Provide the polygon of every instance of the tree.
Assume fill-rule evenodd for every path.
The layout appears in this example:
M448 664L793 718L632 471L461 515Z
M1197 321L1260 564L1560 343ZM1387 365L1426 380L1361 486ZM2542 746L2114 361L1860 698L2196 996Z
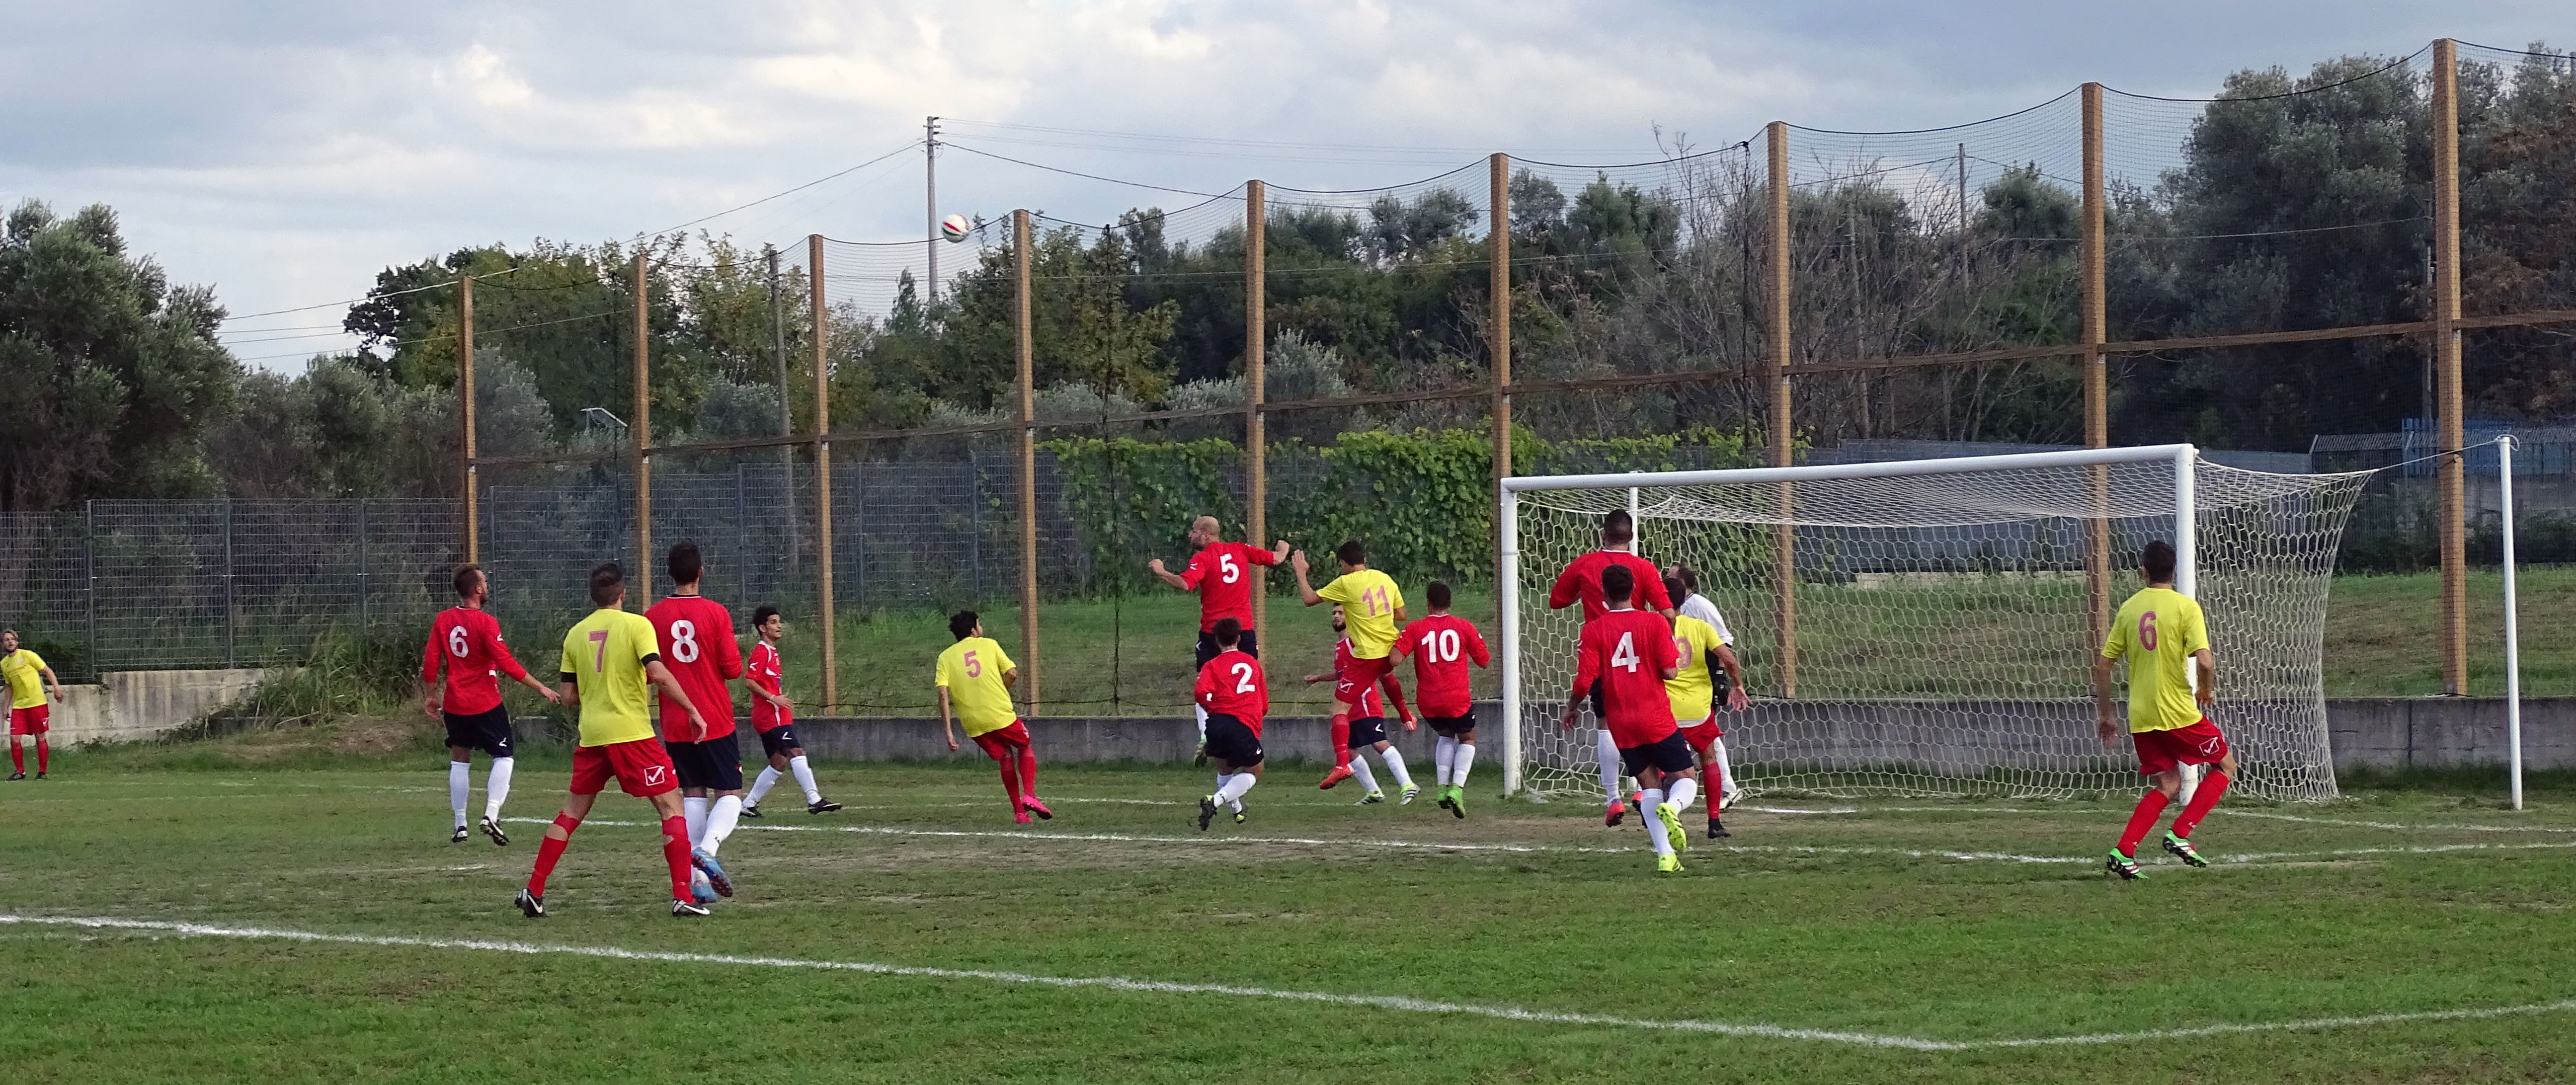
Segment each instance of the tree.
M93 204L66 220L32 199L12 210L0 235L0 388L7 388L9 425L0 428L0 511L57 509L94 497L189 496L214 492L220 484L199 450L199 435L233 405L240 369L214 338L225 313L208 287L172 286L151 258L130 256L111 208Z

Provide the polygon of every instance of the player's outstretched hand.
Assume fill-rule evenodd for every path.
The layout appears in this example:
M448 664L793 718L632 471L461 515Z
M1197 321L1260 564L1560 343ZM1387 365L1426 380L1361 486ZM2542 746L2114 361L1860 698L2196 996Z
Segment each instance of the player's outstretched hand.
M1310 572L1310 566L1307 558L1302 550L1293 551L1289 560L1293 570L1300 574L1304 574Z
M1571 731L1576 723L1579 708L1577 704L1569 703L1560 721L1560 731Z
M1325 680L1331 676L1323 674L1308 674L1304 676L1304 682L1308 684L1313 684Z
M957 752L961 747L952 733L946 737L946 742L948 749L952 752Z
M1727 701L1729 711L1745 711L1749 709L1749 697L1741 686L1735 686L1730 688Z
M560 705L562 701L561 695L554 688L539 686L538 690L550 704Z
M1165 563L1158 557L1150 560L1147 566L1150 571L1158 575L1167 573Z

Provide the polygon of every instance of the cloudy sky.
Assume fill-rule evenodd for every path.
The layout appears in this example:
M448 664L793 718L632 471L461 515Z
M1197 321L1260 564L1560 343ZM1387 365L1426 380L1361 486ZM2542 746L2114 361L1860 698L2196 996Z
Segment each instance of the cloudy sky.
M669 228L838 173L813 187L699 224L746 241L918 239L923 233L922 118L939 113L958 147L1111 178L1213 192L1252 176L1303 188L1355 188L1411 181L1498 149L1563 162L1622 162L1656 157L1658 128L1703 145L1741 140L1775 117L1815 128L1878 131L1954 124L2041 103L2090 78L2136 94L2206 97L2228 72L2353 54L2402 55L2442 34L2498 46L2576 42L2563 0L2451 4L2253 0L2108 6L2017 0L1970 5L1888 2L1725 3L1300 0L1181 2L786 0L398 4L367 0L172 3L12 0L0 49L0 202L109 203L178 281L212 283L236 318L226 336L247 363L285 368L335 346L336 306L253 316L358 297L378 270L473 243L608 240ZM940 159L941 210L993 217L1025 205L1084 222L1186 198L949 150Z

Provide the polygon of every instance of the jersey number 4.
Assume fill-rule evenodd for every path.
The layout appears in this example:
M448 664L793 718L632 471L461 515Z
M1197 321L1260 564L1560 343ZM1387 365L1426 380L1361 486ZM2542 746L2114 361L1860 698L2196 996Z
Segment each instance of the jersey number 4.
M1609 662L1614 666L1633 673L1638 670L1642 662L1633 645L1633 633L1622 633Z

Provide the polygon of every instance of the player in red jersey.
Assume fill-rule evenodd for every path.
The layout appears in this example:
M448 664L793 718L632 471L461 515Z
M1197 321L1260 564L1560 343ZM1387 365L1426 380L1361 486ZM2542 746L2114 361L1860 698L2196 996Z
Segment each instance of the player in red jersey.
M842 805L823 798L793 727L794 703L783 694L783 667L777 644L784 634L783 618L777 607L765 605L756 609L753 616L756 639L746 665L746 675L753 692L752 720L768 761L747 793L741 812L742 817L760 818L759 803L782 777L791 772L807 798L809 815L841 810Z
M1646 824L1661 873L1681 871L1676 851L1688 848L1678 815L1695 797L1696 770L1691 751L1676 727L1665 682L1678 675L1678 658L1671 625L1663 616L1628 605L1637 583L1625 564L1612 564L1602 570L1601 588L1606 610L1583 626L1577 648L1577 672L1561 722L1561 730L1572 730L1587 693L1598 690L1602 730L1612 735L1627 769L1640 780L1643 798L1657 817Z
M1384 700L1376 686L1358 686L1358 668L1351 640L1346 636L1337 643L1332 671L1304 676L1307 683L1336 680L1336 702L1351 706L1348 719L1338 731L1344 751L1345 764L1358 779L1364 795L1357 805L1373 805L1386 800L1362 751L1374 751L1380 756L1400 787L1400 804L1409 804L1420 792L1400 754L1386 738ZM1334 631L1346 633L1345 608L1336 605L1331 615ZM1416 726L1407 720L1408 732Z
M1662 587L1661 574L1653 563L1635 554L1633 515L1625 510L1615 510L1605 515L1601 548L1576 558L1562 571L1552 587L1548 603L1552 609L1561 609L1581 601L1586 622L1599 617L1606 609L1600 585L1602 572L1613 565L1628 568L1635 583L1645 586L1641 605L1670 619L1674 615L1673 602ZM1606 826L1620 825L1628 809L1619 786L1620 756L1607 730L1596 733L1596 753L1607 801L1604 820ZM1596 718L1602 713L1597 698L1594 706Z
M1429 614L1405 626L1393 649L1399 655L1411 654L1416 665L1416 701L1423 717L1435 731L1436 803L1460 819L1464 817L1463 787L1475 754L1475 734L1469 666L1488 667L1490 652L1475 625L1449 613L1453 593L1447 584L1435 581L1425 590Z
M477 564L459 566L451 579L460 603L435 617L425 648L421 675L424 713L444 721L449 746L449 796L454 821L451 844L471 838L467 823L470 763L473 751L480 748L490 755L485 807L479 828L499 847L509 842L500 825L501 809L508 794L515 764L512 727L495 676L502 672L557 704L561 696L525 670L505 646L497 621L483 608L489 597L489 579Z
M745 674L729 609L701 595L704 564L701 549L686 539L669 548L666 565L675 590L644 612L664 653L664 664L687 695L687 704L663 695L659 707L663 741L677 771L695 875L691 887L700 904L733 895L733 884L716 856L737 823L744 799L737 731L729 682ZM693 705L707 726L701 734L691 720Z
M1261 732L1269 705L1265 674L1257 658L1239 649L1240 624L1231 617L1219 620L1211 632L1221 651L1201 667L1194 689L1194 701L1208 712L1206 751L1217 763L1221 786L1201 799L1197 826L1204 832L1221 806L1229 807L1238 825L1247 819L1241 800L1262 774Z
M1237 646L1248 655L1259 656L1251 592L1262 580L1255 567L1280 565L1289 555L1288 542L1281 540L1269 551L1247 543L1222 541L1220 523L1214 516L1200 516L1193 521L1185 537L1195 550L1183 572L1171 573L1159 557L1149 561L1148 569L1174 589L1198 593L1202 610L1195 652L1195 666L1202 667L1222 650L1213 637L1215 622L1227 617L1236 618L1242 629ZM1193 705L1203 748L1208 714L1202 706Z

